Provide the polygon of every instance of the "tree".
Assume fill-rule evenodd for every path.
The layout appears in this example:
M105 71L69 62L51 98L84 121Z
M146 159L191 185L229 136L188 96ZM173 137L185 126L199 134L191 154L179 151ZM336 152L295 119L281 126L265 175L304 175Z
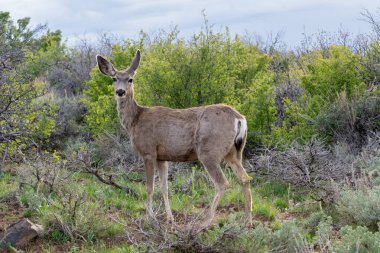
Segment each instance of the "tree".
M308 71L301 79L301 85L310 96L315 97L332 102L337 97L338 93L345 92L349 98L356 92L363 92L365 89L365 84L361 72L360 56L352 53L347 47L339 46L331 46L328 51L329 58L323 57L322 52L318 51L314 52L312 57L314 57L311 63L306 65Z
M2 156L0 165L0 169L5 160L7 154L14 153L21 148L31 144L38 145L39 140L49 135L54 127L54 123L49 116L55 110L44 100L36 100L45 94L44 83L42 80L37 80L47 71L54 59L53 48L57 46L60 42L60 32L48 33L41 37L40 35L46 30L46 26L38 25L33 28L29 26L30 18L18 19L15 25L8 12L0 12L0 125L0 152ZM46 42L54 41L50 44Z

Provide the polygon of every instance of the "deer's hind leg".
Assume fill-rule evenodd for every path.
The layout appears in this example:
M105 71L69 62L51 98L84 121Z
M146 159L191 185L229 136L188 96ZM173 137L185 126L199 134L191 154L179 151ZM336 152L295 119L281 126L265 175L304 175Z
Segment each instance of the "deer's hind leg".
M247 221L251 223L252 216L251 211L252 213L252 196L250 188L250 180L252 179L247 173L244 168L242 164L242 154L233 147L233 148L230 152L225 158L225 160L231 168L242 186L244 195L245 197L245 216Z
M205 225L207 225L211 223L215 215L218 204L229 184L220 166L224 156L228 153L230 148L233 144L233 141L236 134L234 130L234 123L228 120L230 115L226 115L224 111L216 111L218 112L212 111L205 111L201 119L200 120L195 139L196 145L196 150L199 161L203 164L214 184L216 192L210 206L208 219ZM224 124L223 128L228 129L225 131L219 131L215 128L222 124Z
M214 217L216 212L217 206L226 189L227 189L229 184L220 166L221 161L218 159L214 159L204 154L198 159L202 162L202 163L210 176L214 184L216 192L214 197L210 205L208 218L206 220L205 225L209 225L212 221Z
M168 196L168 163L165 161L157 161L157 167L158 173L160 180L160 188L164 201L167 217L167 221L169 222L173 222L174 220L172 213Z

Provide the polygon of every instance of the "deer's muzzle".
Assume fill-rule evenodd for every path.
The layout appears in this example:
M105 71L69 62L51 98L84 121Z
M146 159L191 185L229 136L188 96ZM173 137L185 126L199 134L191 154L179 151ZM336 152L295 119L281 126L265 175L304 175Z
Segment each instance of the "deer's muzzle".
M123 97L121 96L125 95L126 91L125 93L125 90L121 89L117 89L119 90L116 90L116 94L120 97Z

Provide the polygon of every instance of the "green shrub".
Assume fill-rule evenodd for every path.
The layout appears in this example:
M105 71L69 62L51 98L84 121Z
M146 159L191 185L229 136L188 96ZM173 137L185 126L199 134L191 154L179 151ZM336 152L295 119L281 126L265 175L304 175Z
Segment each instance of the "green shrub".
M85 121L88 127L94 135L98 135L102 133L107 132L115 133L119 126L118 118L116 108L116 102L113 95L114 92L111 79L101 74L99 70L95 69L91 72L91 80L86 83L88 88L85 90L84 95L83 102L86 106L87 110L85 117Z
M332 248L331 241L332 243L333 229L333 220L331 216L327 216L324 212L320 211L319 212L311 213L311 215L303 222L302 226L307 240L313 247L317 247L323 252L329 252Z
M303 90L301 98L292 100L288 98L283 99L282 103L276 102L283 106L282 111L282 118L281 125L277 125L274 129L272 138L273 142L282 146L290 143L295 140L302 143L314 136L318 127L324 127L315 121L323 110L331 108L330 105L337 99L338 95L350 98L356 95L362 96L366 89L362 72L363 68L360 62L360 56L353 53L347 47L341 46L330 46L326 52L323 50L317 50L305 54L299 59L300 63L292 62L291 73L297 77ZM328 130L335 130L334 128Z
M54 129L54 118L56 110L53 102L45 95L46 91L46 83L42 81L47 72L51 69L54 64L62 58L65 47L61 42L61 31L51 32L42 25L30 25L30 18L23 18L13 22L9 13L0 11L0 50L2 57L2 65L0 69L0 152L3 156L2 161L6 158L15 158L20 161L20 151L23 151L30 146L45 147ZM47 40L51 43L46 44Z
M65 238L68 237L72 241L76 240L87 241L94 241L98 239L114 233L113 223L105 217L105 212L100 202L88 199L85 194L77 187L71 186L71 190L62 191L60 194L50 199L46 205L41 206L38 210L39 218L40 222L49 230L54 231L59 231Z
M131 142L128 137L126 133L116 134L103 133L98 135L94 142L91 143L88 147L92 157L93 161L101 164L105 167L111 167L119 170L120 172L125 173L126 169L138 163L138 157L136 151L132 147Z
M346 156L337 158L352 163L351 172L351 180L354 184L356 188L376 187L380 187L380 131L367 138L366 145L362 146L359 154L344 154L344 151L341 155ZM355 170L355 174L352 174L352 168L356 169ZM346 148L352 148L348 144ZM347 159L341 159L345 157Z
M280 228L272 233L270 243L270 252L314 252L314 250L317 246L321 250L326 250L321 252L329 252L327 250L331 250L332 224L332 218L319 211L318 213L314 213L307 219L303 222L294 221L284 222Z
M236 216L231 216L225 223L214 227L206 231L199 236L199 243L205 247L220 252L267 252L271 234L271 231L267 228L264 225L260 224L254 228L249 228L239 225L239 222L236 218Z
M380 232L373 233L369 231L366 227L359 226L353 229L351 226L344 226L340 231L342 239L334 244L334 251L338 253L359 253L376 252L380 252Z
M339 212L341 223L351 225L352 224L369 227L373 229L377 229L377 223L380 219L380 188L378 187L373 189L353 190L345 190L341 192L341 197L336 207L338 214Z
M324 222L329 221L331 222L331 218L321 211L319 212L317 212L311 213L309 217L303 222L303 227L305 228L305 232L306 231L314 236L317 232L318 228L318 224L320 224L320 222Z
M321 97L320 98L331 102L335 100L337 94L344 92L349 98L358 91L364 92L365 88L364 80L360 71L362 68L360 61L359 55L352 53L348 47L340 46L331 46L328 50L328 57L325 57L322 50L313 52L312 55L312 63L306 63L308 71L306 75L301 78L301 84L309 96L313 98ZM309 54L303 57L306 58L311 56Z
M328 217L324 216L324 219L320 221L317 227L316 238L313 242L315 246L319 248L320 252L333 252L333 244L332 246L333 238L333 221L331 217Z
M143 105L153 106L158 105L176 108L184 108L219 103L228 103L240 110L247 117L250 140L261 143L270 134L272 125L276 119L274 103L273 86L274 76L268 67L270 58L266 55L259 52L258 48L242 41L239 36L232 38L228 31L215 33L209 28L208 35L203 31L196 33L188 43L182 38L177 37L179 33L175 30L151 39L144 34L137 40L128 40L124 45L114 45L111 60L119 70L128 67L138 47L142 50L142 59L135 81L135 96L137 101ZM96 66L91 73L91 80L86 83L87 89L84 93L83 101L88 110L85 117L86 124L95 136L105 132L115 133L118 129L119 125L116 112L116 106L111 78L103 76Z
M375 186L380 186L380 157L378 156L371 156L368 161L367 168L368 173L370 174L372 178L371 178ZM380 150L376 150L379 151L380 151Z
M354 146L360 148L367 143L369 137L372 133L380 130L380 120L378 116L380 113L380 95L374 93L370 93L363 95L356 94L350 98L344 93L340 93L334 103L321 112L316 119L316 129L319 135L323 138L325 138L331 142L345 142Z
M272 220L274 220L277 214L277 210L271 205L269 203L265 203L265 202L263 203L255 203L253 207L253 212L259 215L269 219Z
M58 230L54 230L50 233L49 233L48 237L52 242L57 243L65 243L70 241L70 237L69 237L60 231Z
M17 189L17 185L14 177L7 173L1 173L0 171L0 201L15 193Z
M275 203L275 206L282 210L287 209L288 207L288 201L284 199L276 199L274 205Z
M270 252L284 252L288 253L297 252L301 252L310 247L306 240L306 236L300 224L294 221L290 221L284 223L279 230L275 231L272 235L270 242Z
M27 208L27 213L30 214L37 211L42 206L45 201L44 198L37 193L32 189L28 189L24 191L19 198L21 205Z
M61 143L65 140L69 138L76 137L81 134L83 135L84 131L83 123L84 119L85 111L85 107L81 100L81 96L77 96L67 97L68 96L60 97L54 94L54 99L57 106L57 114L55 118L55 130L52 136L54 142L59 142Z

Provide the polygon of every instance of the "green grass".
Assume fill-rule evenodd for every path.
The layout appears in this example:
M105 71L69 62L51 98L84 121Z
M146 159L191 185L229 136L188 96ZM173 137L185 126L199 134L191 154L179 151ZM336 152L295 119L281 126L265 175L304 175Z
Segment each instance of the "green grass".
M262 183L258 183L258 188L255 190L261 195L265 196L282 197L287 197L289 193L289 186L286 185L282 183L276 182L264 182Z
M0 174L0 213L5 214L3 218L2 222L0 220L0 224L3 222L2 226L3 225L9 225L9 223L13 223L16 218L17 217L12 217L7 215L7 214L11 214L13 208L9 204L16 199L16 195L17 189L18 187L14 177L7 173L4 173ZM1 228L5 230L5 227ZM0 218L1 220L1 215Z
M17 188L17 184L14 177L7 173L1 173L0 176L0 200L13 192L15 192Z
M70 237L69 237L60 231L58 230L53 230L48 236L49 240L50 240L55 243L66 243L70 241Z
M43 252L55 252L55 244L70 244L69 252L137 252L137 249L123 242L113 246L108 246L103 243L104 238L115 238L125 233L125 224L133 224L137 218L145 217L146 213L145 207L147 196L145 183L141 183L129 180L127 177L119 178L119 183L133 190L137 195L127 194L121 190L100 183L92 175L76 173L63 188L65 194L49 194L43 198L39 197L32 189L25 188L19 195L19 201L26 208L22 215L38 222L51 229L48 236L44 242ZM184 214L189 217L198 215L208 208L215 194L214 185L204 170L195 167L190 171L183 171L174 175L174 179L169 182L169 196L173 213L179 221ZM253 214L255 226L260 226L265 222L268 229L279 230L282 226L282 221L277 219L278 215L289 212L288 200L300 199L296 192L288 186L280 183L263 181L255 178L251 183L251 188L253 200ZM235 222L243 217L245 200L242 187L230 169L224 169L226 176L230 184L218 206L216 224L221 227L230 226ZM83 196L83 203L77 211L75 220L70 216L70 203L64 203L61 198L66 198L70 192L73 198ZM4 195L17 190L17 185L11 177L6 175L0 179L0 194ZM155 183L154 210L164 215L165 210L159 186L159 179ZM63 232L62 224L80 236L72 238ZM139 179L144 177L143 173L128 174L128 178ZM207 240L214 241L217 234L210 233ZM84 238L78 242L78 238Z
M274 220L278 212L278 210L269 203L267 202L257 202L253 207L253 212L258 215L269 219L270 220Z
M70 246L67 252L74 253L136 253L140 251L135 247L131 245L127 245L126 243L122 243L121 245L117 245L113 246L107 245L103 242L91 243L85 243L80 245L73 243L70 242ZM41 253L53 253L57 252L57 248L56 242L51 241L44 244Z
M288 207L288 203L285 199L279 198L277 199L276 199L274 203L276 207L280 209L281 210L286 210Z
M179 174L173 181L171 187L174 190L183 188L188 183L189 177L193 178L191 187L189 191L185 193L181 192L176 192L171 195L171 203L173 211L178 212L191 212L198 213L200 208L207 208L213 197L215 192L212 182L200 174L205 173L205 171L194 169L191 172ZM251 185L253 201L253 214L258 217L274 221L278 213L287 211L289 198L301 198L287 185L276 182L268 182L256 180ZM218 206L218 210L224 209L228 212L237 212L233 210L244 211L244 206L245 200L242 187L231 170L225 168L225 173L230 185L221 199ZM161 199L161 195L155 195L155 200Z

